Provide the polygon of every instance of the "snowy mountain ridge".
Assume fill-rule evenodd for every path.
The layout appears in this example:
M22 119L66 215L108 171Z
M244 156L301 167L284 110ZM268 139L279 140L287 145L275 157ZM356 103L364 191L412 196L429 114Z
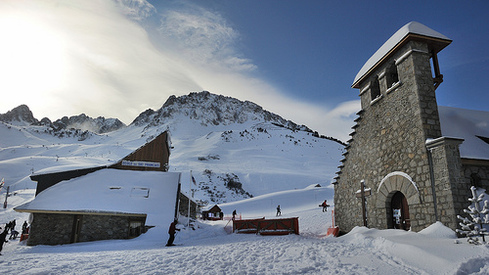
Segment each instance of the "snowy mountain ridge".
M182 172L183 192L194 193L196 199L209 203L231 202L245 198L304 187L318 183L325 187L332 182L341 159L345 144L333 138L324 137L304 126L299 125L267 111L253 103L210 93L206 91L178 97L172 96L156 111L149 109L143 112L128 126L118 123L118 119L91 118L83 114L59 119L52 123L47 118L37 121L27 106L21 106L5 114L0 115L0 136L0 178L4 177L8 185L18 188L30 187L35 189L35 184L28 176L33 173L43 173L112 164L164 131L169 130L173 148L170 158L170 172ZM445 107L440 109L443 129L451 130L449 136L459 136L464 133L473 133L487 138L487 112L470 112L460 109ZM444 126L444 121L454 121L453 116L476 121L477 127L473 126L474 131ZM190 186L190 170L197 181L197 186ZM467 144L471 144L470 137L465 137Z
M153 126L161 125L178 116L179 114L200 122L203 126L214 125L227 125L235 123L242 124L249 121L257 121L273 122L295 130L312 131L306 126L302 125L300 126L289 120L286 120L280 116L265 110L258 105L249 101L241 101L237 99L221 95L213 94L207 91L201 92L193 92L188 95L178 97L171 95L161 108L156 111L149 109L140 114L130 125L140 126L146 124Z
M113 131L125 127L126 125L118 119L112 118L107 119L103 117L92 118L84 114L69 117L65 116L53 122L49 118L45 117L39 121L39 120L35 118L28 106L23 104L4 114L0 114L0 121L19 126L38 125L46 126L52 129L51 133L59 133L65 130L75 130L88 131L99 134Z
M158 111L148 110L142 113L128 126L117 124L115 119L91 118L83 114L69 118L65 117L52 123L37 121L26 106L19 109L16 116L3 116L0 125L0 174L12 188L35 188L35 183L30 180L29 175L112 164L164 131L170 131L173 149L170 158L170 172L183 172L182 179L183 191L190 194L192 189L196 200L211 203L234 201L272 192L301 188L318 183L324 186L332 182L344 147L339 141L322 137L305 126L301 126L265 110L253 103L206 92L201 92L179 97L171 96ZM198 185L190 187L190 170ZM116 129L111 132L102 129Z

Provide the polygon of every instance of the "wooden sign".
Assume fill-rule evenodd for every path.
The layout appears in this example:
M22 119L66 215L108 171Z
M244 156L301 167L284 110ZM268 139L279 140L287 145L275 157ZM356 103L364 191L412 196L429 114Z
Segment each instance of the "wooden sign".
M161 163L157 162L139 161L135 161L123 160L122 163L123 166L143 167L159 168Z

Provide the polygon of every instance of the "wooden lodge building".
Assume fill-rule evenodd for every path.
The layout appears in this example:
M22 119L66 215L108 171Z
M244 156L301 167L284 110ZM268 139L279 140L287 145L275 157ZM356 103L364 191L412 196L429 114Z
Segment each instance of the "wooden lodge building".
M53 245L89 241L111 239L125 239L135 237L154 226L166 228L179 214L187 216L189 198L180 192L180 173L168 172L171 143L169 134L165 131L144 145L117 162L107 166L92 167L52 173L32 175L31 179L38 182L35 200L15 208L16 211L31 213L31 225L27 245L35 245L42 244ZM196 216L197 204L191 200L191 216Z
M335 216L337 224L342 232L347 232L357 225L381 229L398 228L417 232L438 221L454 230L458 227L457 215L463 215L463 211L469 204L470 186L474 185L489 190L489 141L486 130L476 127L478 123L446 113L448 109L437 105L435 91L442 81L437 54L452 42L449 38L417 22L410 22L390 37L365 64L354 79L353 88L359 89L361 108L346 148L334 186ZM462 129L453 137L454 129ZM441 120L440 112L448 119Z
M202 219L205 220L222 220L224 216L224 215L220 207L216 204L210 208L202 211Z

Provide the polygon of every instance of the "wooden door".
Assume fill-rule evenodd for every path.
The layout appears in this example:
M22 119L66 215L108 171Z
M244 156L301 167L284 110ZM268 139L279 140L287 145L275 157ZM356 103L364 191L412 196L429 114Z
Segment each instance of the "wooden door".
M410 229L409 209L406 197L402 193L398 191L393 195L391 202L391 208L393 224L393 228L406 230Z
M72 243L75 243L79 241L79 237L81 229L82 223L82 215L74 215L73 226L71 240Z

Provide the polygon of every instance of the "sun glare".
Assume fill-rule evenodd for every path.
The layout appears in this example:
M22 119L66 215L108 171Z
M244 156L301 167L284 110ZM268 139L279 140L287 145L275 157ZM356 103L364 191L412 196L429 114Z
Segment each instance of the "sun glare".
M46 93L51 92L57 88L62 81L64 73L66 69L66 55L64 49L63 39L46 26L39 22L31 21L27 18L11 17L0 17L0 33L2 37L0 44L0 90L3 98L8 102L9 96L11 99L16 98L35 100L39 103L45 98Z

